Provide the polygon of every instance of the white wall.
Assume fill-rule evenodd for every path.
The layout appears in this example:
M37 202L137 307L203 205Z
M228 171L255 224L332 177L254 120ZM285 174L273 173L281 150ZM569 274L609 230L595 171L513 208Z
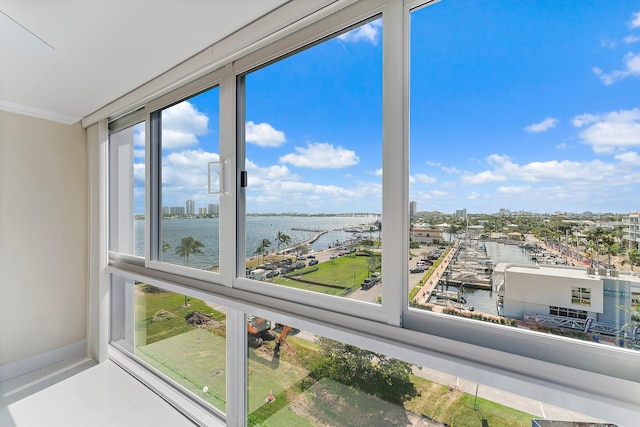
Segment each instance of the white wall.
M543 314L548 314L548 306L557 306L599 313L603 313L603 284L601 279L587 276L586 271L564 273L562 268L555 269L544 267L521 267L515 266L507 269L505 273L505 290L504 301L505 315L519 317L523 311L536 312ZM591 305L587 307L572 303L571 294L572 287L583 287L591 289Z
M79 349L86 338L87 280L87 205L86 131L79 124L67 125L0 111L0 368L15 367L25 360L36 360L46 364L48 354L61 354L60 349Z

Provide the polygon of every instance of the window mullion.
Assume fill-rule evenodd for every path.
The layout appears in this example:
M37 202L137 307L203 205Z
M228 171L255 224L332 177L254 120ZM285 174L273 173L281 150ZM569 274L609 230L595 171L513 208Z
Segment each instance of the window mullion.
M408 151L405 126L404 87L404 50L397 47L403 46L404 34L404 9L401 1L391 1L384 14L383 37L383 154L383 218L382 237L383 247L382 270L385 277L383 289L383 305L386 315L386 322L391 325L400 326L402 311L406 305L403 286L407 281L406 259L408 255L408 244L405 231L408 227L408 181L407 177Z

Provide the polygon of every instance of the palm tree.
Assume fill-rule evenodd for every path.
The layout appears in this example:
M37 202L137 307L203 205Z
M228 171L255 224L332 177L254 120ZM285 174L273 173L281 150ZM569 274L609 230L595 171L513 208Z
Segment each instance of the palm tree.
M204 253L199 249L205 246L204 244L190 236L181 239L180 245L175 248L175 253L184 259L184 265L188 267L189 261L189 256L192 254L200 254Z
M592 240L589 240L588 244L586 245L586 249L589 251L590 255L591 267L595 266L594 265L594 259L597 252L598 245Z
M265 238L254 252L254 254L263 255L263 264L264 262L264 256L271 245L271 242L267 239Z
M607 255L608 257L608 268L611 269L611 255L615 256L620 252L620 248L619 244L615 242L613 238L609 236L605 236L603 239L603 243L602 254Z
M631 265L631 270L633 273L634 269L634 265L640 265L640 254L638 250L634 248L630 250L627 252L627 256L624 260L623 258L622 264L624 265L628 263Z
M278 243L278 251L280 251L281 244L282 245L287 246L291 241L291 237L284 233L278 230L277 234L276 239Z

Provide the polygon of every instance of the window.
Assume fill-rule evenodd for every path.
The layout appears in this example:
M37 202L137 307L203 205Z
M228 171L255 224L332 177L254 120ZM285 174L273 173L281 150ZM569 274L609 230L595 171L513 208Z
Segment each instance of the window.
M408 239L411 243L408 281L409 305L414 313L429 311L518 327L520 321L535 313L545 313L552 307L576 305L589 308L601 320L621 319L617 305L608 300L602 305L606 288L575 286L577 281L590 284L590 266L606 281L607 271L621 267L623 221L634 208L635 197L622 188L633 187L628 174L638 168L622 159L636 155L636 150L615 136L622 127L638 125L637 109L628 89L639 84L622 72L600 69L617 67L611 51L624 55L619 45L604 49L601 34L621 35L627 30L619 8L583 7L569 30L556 11L531 1L517 10L504 4L457 4L442 2L410 11L410 160L409 201L413 212ZM582 310L563 311L560 316L579 317ZM442 232L442 240L424 238L424 234ZM636 281L626 271L623 280ZM515 262L529 267L506 267ZM563 332L550 326L549 333ZM570 3L557 3L560 10Z
M109 136L109 155L110 159L109 168L109 250L117 253L141 257L145 257L145 221L146 217L145 198L145 164L146 156L144 132L144 122L131 125L126 124L124 128L119 127L117 122L111 125L113 130Z
M206 301L164 289L141 280L133 280L114 274L112 278L112 311L111 340L126 351L151 368L160 372L194 398L205 402L220 412L226 412L226 307Z
M586 320L588 315L587 311L572 309L563 307L551 306L549 310L550 315L571 318Z
M571 300L572 304L584 305L589 306L591 305L591 288L573 287L571 289L571 295L572 299Z
M209 271L219 271L219 219L220 207L219 196L213 193L219 189L220 172L219 161L219 89L215 87L199 94L153 113L160 125L158 136L153 142L157 147L158 156L160 164L159 174L160 188L158 211L159 225L159 238L154 242L158 250L158 261Z
M530 415L533 401L507 394L499 390L420 366L415 365L366 349L256 316L249 316L248 326L250 347L247 358L248 382L247 386L248 424L260 426L287 425L301 426L430 425L435 421L439 425L472 424L478 422L478 413L482 414L483 422L489 425L528 425L533 417L542 415L535 408ZM498 394L511 397L503 399L508 403L499 404L489 401L485 397Z
M601 147L592 133L613 126L616 118L632 120L637 79L629 75L607 86L590 65L581 75L575 67L593 41L593 28L613 29L614 7L631 17L628 6L583 5L570 26L553 10L532 2L521 8L440 2L421 9L422 1L376 0L327 6L317 23L301 22L214 65L221 67L145 105L148 140L146 193L150 210L145 217L150 234L145 266L112 252L112 343L178 384L184 393L228 415L229 424L282 424L293 417L292 425L343 424L342 416L390 406L378 399L385 386L366 389L355 379L339 381L323 361L323 345L362 357L368 363L350 368L375 367L382 360L402 369L410 362L412 382L420 365L518 393L566 402L568 408L635 421L638 392L636 316L624 311L637 305L638 277L612 267L621 265L611 242L620 243L614 225L623 214L592 214L604 210L630 211L635 188L632 146ZM192 310L206 326L174 331L172 321L184 326ZM581 329L588 317L603 337L599 346ZM111 164L129 171L137 162L110 152ZM610 346L622 328L608 320L625 324L621 349ZM354 401L352 412L328 413L348 400ZM552 322L579 330L555 336ZM402 421L420 412L403 406ZM288 326L293 326L276 353L276 344ZM165 338L156 332L158 325L171 326ZM200 352L207 356L207 373L201 371ZM113 127L112 135L140 120ZM609 245L612 260L599 254ZM223 393L217 372L227 378ZM192 338L206 348L180 341ZM566 55L547 54L567 47ZM136 209L123 211L132 219ZM542 52L534 40L548 46ZM317 402L328 399L320 412ZM121 194L131 194L132 183Z
M245 105L244 137L246 156L244 167L247 173L245 231L246 277L271 284L374 303L379 303L382 247L381 236L382 190L382 18L375 18L241 77Z

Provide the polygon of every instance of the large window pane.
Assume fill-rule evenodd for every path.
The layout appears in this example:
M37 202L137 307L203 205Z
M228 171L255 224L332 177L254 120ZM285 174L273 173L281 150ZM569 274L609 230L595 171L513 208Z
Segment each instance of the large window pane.
M629 50L637 40L637 31L627 24L637 11L632 4L555 2L551 8L547 2L524 2L517 5L445 2L411 12L410 198L411 206L409 297L411 307L632 348L639 348L637 328L640 315L631 297L640 280L633 272L634 245L630 228L640 195L638 158L640 117L637 94L640 82L632 66L637 59Z
M216 87L161 111L161 212L159 249L159 257L163 262L212 271L219 270L219 196L211 193L219 189L219 167L214 163L219 162L219 89Z
M144 257L145 243L145 220L146 216L145 201L145 150L144 123L140 123L110 134L109 139L109 250L129 255Z
M244 76L246 105L245 142L246 153L245 168L247 172L245 235L247 277L280 285L377 303L380 293L381 243L382 103L382 19L377 19L360 25L348 31Z
M530 426L532 419L545 419L549 416L568 421L594 422L598 420L462 378L408 363L377 353L254 316L248 316L249 348L247 372L248 424L254 426L424 426L463 425Z
M133 281L114 275L112 279L112 315L111 337L113 341L190 393L200 398L222 412L226 411L226 308L216 304L172 292L138 281Z

